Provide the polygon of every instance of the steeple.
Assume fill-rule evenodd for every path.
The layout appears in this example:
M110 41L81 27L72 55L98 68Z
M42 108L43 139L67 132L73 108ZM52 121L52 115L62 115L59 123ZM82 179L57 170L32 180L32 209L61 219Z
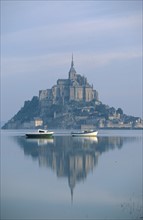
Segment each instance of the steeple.
M69 72L69 79L73 79L73 81L76 77L76 70L74 68L73 53L72 56L71 66Z
M73 53L72 56L71 67L75 66L74 65L73 58Z

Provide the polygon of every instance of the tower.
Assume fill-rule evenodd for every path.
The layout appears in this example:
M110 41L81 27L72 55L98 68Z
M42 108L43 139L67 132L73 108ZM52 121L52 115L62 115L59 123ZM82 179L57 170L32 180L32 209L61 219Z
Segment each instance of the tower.
M76 78L76 71L74 67L73 55L72 53L72 57L71 66L69 72L69 79L71 80L75 80Z

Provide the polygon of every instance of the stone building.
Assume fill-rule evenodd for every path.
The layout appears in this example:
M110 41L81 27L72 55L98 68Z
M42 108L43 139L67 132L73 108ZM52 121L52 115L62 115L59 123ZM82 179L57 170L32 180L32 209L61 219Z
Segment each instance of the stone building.
M93 89L93 85L90 85L87 80L87 78L76 73L76 71L74 67L73 56L72 57L71 66L69 72L68 79L58 79L57 81L57 85L54 85L51 89L41 90L39 92L39 100L41 101L43 100L47 102L47 104L67 103L70 101L83 101L88 102L93 100L98 101L98 93L97 91Z

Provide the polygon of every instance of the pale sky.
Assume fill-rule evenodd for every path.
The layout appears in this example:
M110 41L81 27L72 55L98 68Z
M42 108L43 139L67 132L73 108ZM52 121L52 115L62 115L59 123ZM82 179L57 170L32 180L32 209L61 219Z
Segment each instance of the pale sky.
M6 121L13 117L23 106L25 100L31 100L34 95L38 96L39 90L51 88L59 78L64 79L68 78L68 73L70 68L72 52L74 56L74 62L77 73L86 76L90 84L93 84L94 88L99 92L99 98L103 103L116 108L121 107L125 114L142 117L142 20L142 1L138 0L124 1L55 1L16 1L12 0L8 1L1 0L1 120Z

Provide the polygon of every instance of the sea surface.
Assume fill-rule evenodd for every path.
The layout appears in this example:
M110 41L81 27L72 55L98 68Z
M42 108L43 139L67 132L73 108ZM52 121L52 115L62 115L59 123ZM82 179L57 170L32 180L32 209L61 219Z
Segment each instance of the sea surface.
M53 139L26 139L24 134L28 131L20 130L1 130L1 219L16 219L20 220L33 219L113 219L143 219L143 190L142 186L143 182L143 131L139 130L99 130L98 138L83 138L71 137L70 130L56 130Z

